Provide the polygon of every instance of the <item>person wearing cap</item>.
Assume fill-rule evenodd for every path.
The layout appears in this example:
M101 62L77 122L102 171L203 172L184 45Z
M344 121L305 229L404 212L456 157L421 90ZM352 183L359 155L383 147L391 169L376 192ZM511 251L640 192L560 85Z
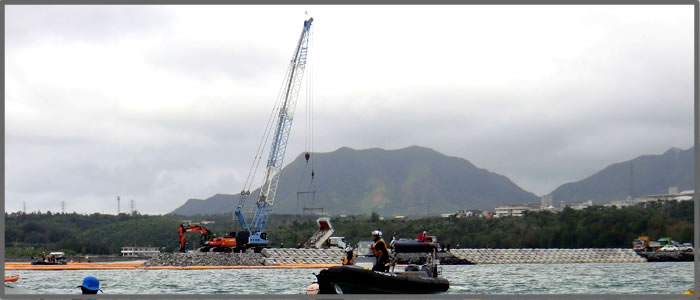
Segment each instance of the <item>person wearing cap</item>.
M382 231L376 230L372 232L373 239L375 243L370 246L376 258L376 262L372 270L374 271L389 272L389 267L390 259L388 250L387 246L385 242L382 238Z
M103 291L99 289L99 281L96 277L92 276L88 276L83 279L83 280L82 284L76 287L80 287L82 291L82 294L97 294L98 291L102 292Z

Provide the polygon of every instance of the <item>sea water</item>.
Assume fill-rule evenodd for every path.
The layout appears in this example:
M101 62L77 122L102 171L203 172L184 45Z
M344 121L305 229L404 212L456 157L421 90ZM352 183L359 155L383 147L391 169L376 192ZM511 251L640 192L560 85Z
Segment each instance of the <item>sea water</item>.
M450 284L447 294L681 294L693 286L693 262L659 262L655 263L588 263L566 264L510 264L480 265L441 265L441 276L449 280ZM130 269L126 270L84 270L42 271L28 270L6 271L5 276L20 275L20 279L13 284L39 294L77 294L81 292L77 287L85 276L92 275L98 277L104 294L303 294L306 287L316 279L314 275L322 269L227 269L205 270L154 270Z

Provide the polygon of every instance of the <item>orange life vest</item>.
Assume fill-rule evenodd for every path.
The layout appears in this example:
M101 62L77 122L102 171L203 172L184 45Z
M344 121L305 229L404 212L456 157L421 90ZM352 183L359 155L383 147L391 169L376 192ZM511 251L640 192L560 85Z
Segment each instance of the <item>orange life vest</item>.
M387 249L387 253L388 255L388 250L386 246L386 244L383 239L380 238L376 243L372 245L371 249L372 249L374 255L378 257L379 256L383 253L382 252L379 248L381 247L376 247L380 245L380 243L383 244L384 247L382 248Z

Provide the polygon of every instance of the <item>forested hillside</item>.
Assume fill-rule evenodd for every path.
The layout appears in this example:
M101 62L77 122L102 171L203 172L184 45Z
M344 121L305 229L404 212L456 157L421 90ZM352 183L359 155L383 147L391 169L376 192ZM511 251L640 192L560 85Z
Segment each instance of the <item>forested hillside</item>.
M681 242L692 242L693 230L693 201L649 205L649 207L637 206L619 209L595 206L580 210L566 209L560 213L542 212L530 213L522 217L509 217L490 219L471 217L458 219L433 217L403 220L380 220L378 213L332 218L336 236L344 236L351 242L370 239L370 232L375 229L381 229L389 241L394 234L397 238L414 238L416 234L425 230L438 237L442 244L467 248L586 248L631 247L631 241L639 235L646 235L654 239L669 236ZM33 255L46 251L62 250L69 254L118 254L122 246L149 246L164 247L164 251L174 251L177 246L177 229L182 217L171 216L119 215L38 214L6 213L5 235L6 253L8 257ZM315 216L272 215L268 233L272 247L293 247L307 240L316 229ZM205 226L215 232L221 234L237 229L233 223L230 215L186 217L193 221L212 220L217 223ZM197 234L190 234L189 239L194 249L199 241Z

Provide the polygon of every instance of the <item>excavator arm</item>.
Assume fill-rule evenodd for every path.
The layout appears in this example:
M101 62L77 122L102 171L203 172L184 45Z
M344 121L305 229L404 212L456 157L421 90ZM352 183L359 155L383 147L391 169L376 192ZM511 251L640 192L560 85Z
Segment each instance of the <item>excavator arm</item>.
M192 224L181 224L179 227L179 232L180 252L185 252L185 246L186 242L185 235L186 233L195 232L200 232L202 235L202 240L209 240L211 233L208 229L200 225Z

